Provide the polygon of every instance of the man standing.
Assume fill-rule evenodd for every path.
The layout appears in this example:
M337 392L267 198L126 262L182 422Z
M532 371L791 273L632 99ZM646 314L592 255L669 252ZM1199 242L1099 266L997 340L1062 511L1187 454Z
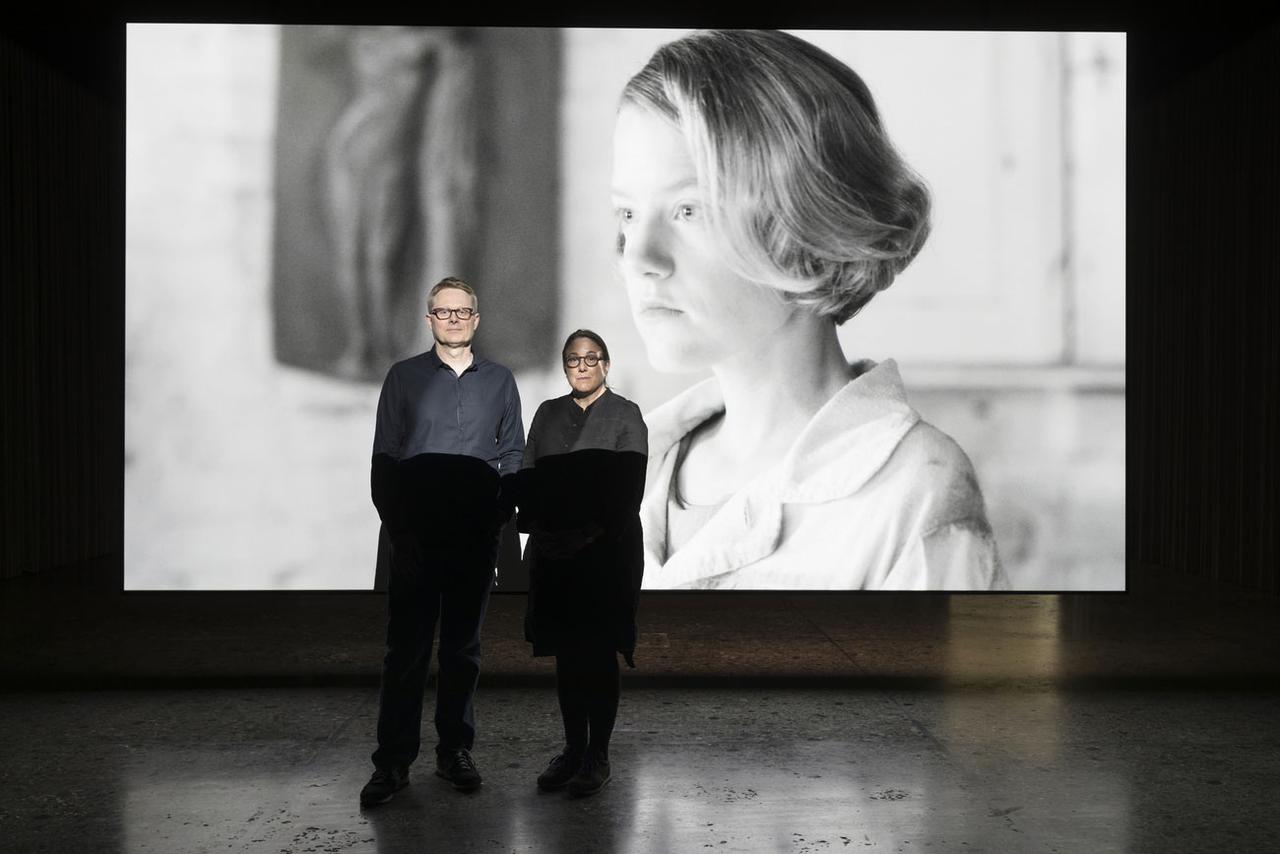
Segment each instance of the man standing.
M384 803L408 783L408 767L419 754L423 697L436 622L440 624L439 673L434 721L437 733L436 773L461 791L476 789L482 782L470 753L475 735L473 696L480 668L480 631L494 574L499 532L513 511L508 485L521 464L524 441L520 402L514 379L509 369L472 354L471 343L480 319L475 291L466 282L450 276L434 286L429 294L427 319L436 343L431 350L393 365L385 379L378 406L371 475L373 500L393 543L388 599L387 650L383 664L374 773L359 796L363 807Z

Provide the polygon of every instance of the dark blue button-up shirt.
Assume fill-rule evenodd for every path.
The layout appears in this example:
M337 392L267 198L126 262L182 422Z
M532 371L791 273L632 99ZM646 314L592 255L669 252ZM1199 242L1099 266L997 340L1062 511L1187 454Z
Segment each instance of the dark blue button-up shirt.
M514 378L507 368L478 356L460 376L433 349L392 365L384 382L378 404L373 455L384 454L400 462L422 454L447 454L473 457L484 461L501 476L520 470L524 441L520 399Z

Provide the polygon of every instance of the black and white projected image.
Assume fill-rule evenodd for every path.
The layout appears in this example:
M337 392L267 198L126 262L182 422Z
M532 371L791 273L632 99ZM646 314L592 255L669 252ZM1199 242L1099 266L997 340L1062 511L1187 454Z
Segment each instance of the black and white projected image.
M528 424L541 402L566 392L559 347L570 329L595 328L611 343L610 386L645 412L651 456L643 508L646 589L1118 590L1124 588L1124 244L1125 36L1113 33L850 32L696 35L686 30L463 28L130 24L127 63L126 589L372 589L380 528L368 487L378 386L392 362L427 349L426 290L446 274L474 284L482 311L475 351L514 371ZM518 545L510 533L497 590L523 588Z
M1008 588L975 474L962 449L911 409L893 360L848 362L836 329L866 307L917 256L929 233L930 191L895 151L861 77L810 43L777 30L696 33L663 47L627 85L616 124L612 189L619 220L617 252L632 309L652 365L670 371L708 368L714 377L685 391L649 415L652 459L644 508L647 586L658 588L999 590Z

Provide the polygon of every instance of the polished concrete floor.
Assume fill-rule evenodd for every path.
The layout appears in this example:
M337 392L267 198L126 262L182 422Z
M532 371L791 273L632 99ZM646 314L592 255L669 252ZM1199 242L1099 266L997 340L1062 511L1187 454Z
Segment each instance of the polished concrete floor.
M383 808L360 810L356 798L371 769L383 600L375 596L123 596L91 571L0 582L0 852L696 852L700 851L1221 852L1280 850L1280 605L1272 598L1202 594L1171 582L1107 596L655 596L643 601L639 670L628 672L613 750L614 781L599 794L582 800L537 792L532 781L560 744L548 662L531 659L518 633L522 596L495 596L486 630L486 667L478 697L480 792L457 794L420 762L409 787Z

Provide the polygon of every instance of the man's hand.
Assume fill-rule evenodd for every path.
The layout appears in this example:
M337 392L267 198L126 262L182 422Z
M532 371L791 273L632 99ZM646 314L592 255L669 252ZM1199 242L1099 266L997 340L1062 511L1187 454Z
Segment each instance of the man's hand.
M416 564L421 564L423 560L423 552L418 537L410 530L406 529L391 533L392 548L401 558L405 558Z
M496 537L500 535L502 530L510 520L514 514L514 509L500 504L495 509L491 524L492 535Z

